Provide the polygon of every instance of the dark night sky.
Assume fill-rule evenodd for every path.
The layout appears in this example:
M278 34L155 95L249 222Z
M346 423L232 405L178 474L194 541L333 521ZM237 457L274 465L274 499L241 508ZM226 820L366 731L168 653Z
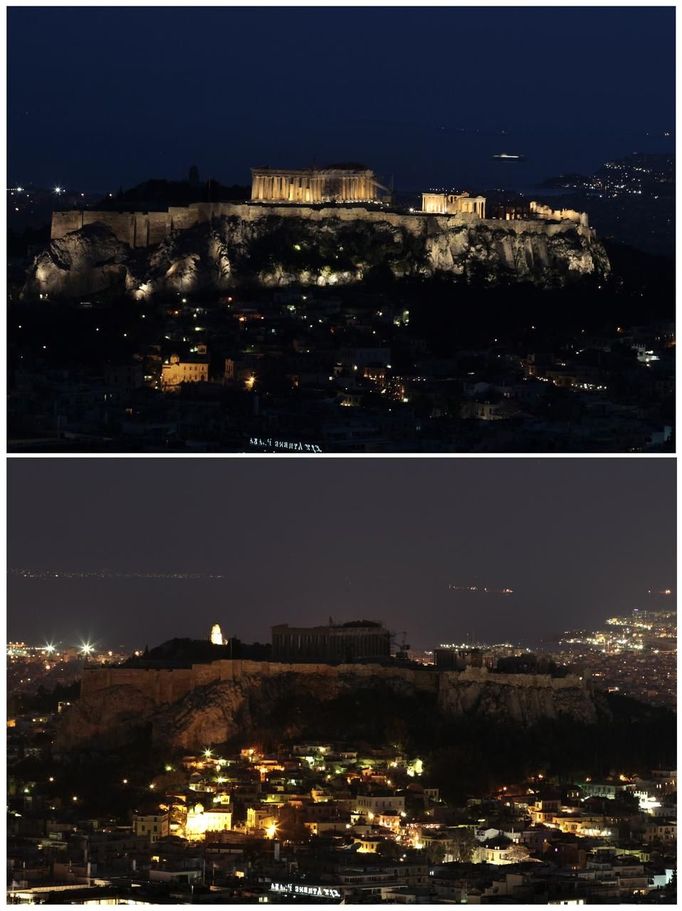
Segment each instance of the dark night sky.
M9 567L61 571L182 572L224 574L216 581L86 580L29 581L10 575L8 605L10 639L75 641L88 636L107 646L156 644L174 636L207 637L210 623L218 619L225 634L268 641L272 622L312 624L361 618L380 619L420 649L474 633L489 640L530 640L577 625L597 623L616 612L652 606L646 590L674 586L675 534L675 460L629 459L270 459L201 459L11 460L8 467ZM514 588L512 596L454 593L448 584Z
M382 176L394 175L398 189L416 189L439 185L522 186L562 171L593 169L606 159L634 152L672 151L674 141L660 138L674 123L674 8L616 8L46 8L9 9L9 181L107 192L152 177L182 177L192 163L223 182L247 182L250 165L295 166L360 159ZM524 153L528 162L513 165L490 161L494 152Z

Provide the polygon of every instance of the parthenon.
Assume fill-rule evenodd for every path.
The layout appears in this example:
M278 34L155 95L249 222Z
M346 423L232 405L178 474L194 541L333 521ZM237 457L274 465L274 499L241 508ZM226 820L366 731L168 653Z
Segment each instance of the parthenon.
M377 199L379 185L372 170L359 167L337 167L288 170L265 168L252 168L251 202L278 203L370 202Z

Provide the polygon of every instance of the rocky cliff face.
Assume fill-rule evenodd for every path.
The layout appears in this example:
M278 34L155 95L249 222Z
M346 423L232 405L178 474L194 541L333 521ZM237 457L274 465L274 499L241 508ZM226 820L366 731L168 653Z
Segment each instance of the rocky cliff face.
M555 679L542 675L484 675L476 673L461 672L441 674L438 702L441 710L447 716L456 716L474 712L528 725L542 718L552 719L565 717L591 724L597 721L597 706L589 689L571 678Z
M62 718L56 741L57 749L92 745L120 748L144 728L155 742L175 750L196 750L208 744L254 737L282 741L309 736L338 738L339 733L361 740L382 742L403 725L431 725L466 714L476 714L529 725L540 719L566 717L589 724L597 721L597 709L590 690L578 681L554 681L546 677L448 673L430 676L426 687L405 676L377 670L374 675L357 675L346 669L335 673L251 673L230 681L217 681L195 687L175 702L158 705L142 686L110 686L78 701Z
M467 220L444 216L401 215L371 212L362 215L328 210L306 214L262 212L255 217L252 213L221 215L170 235L159 245L135 250L118 240L112 229L97 222L55 240L35 258L26 280L24 295L82 296L112 289L140 299L156 294L211 292L251 282L266 287L296 284L315 286L351 284L362 280L376 270L389 271L394 276L443 274L471 282L528 281L552 287L586 276L601 277L610 270L604 248L589 229L569 224Z

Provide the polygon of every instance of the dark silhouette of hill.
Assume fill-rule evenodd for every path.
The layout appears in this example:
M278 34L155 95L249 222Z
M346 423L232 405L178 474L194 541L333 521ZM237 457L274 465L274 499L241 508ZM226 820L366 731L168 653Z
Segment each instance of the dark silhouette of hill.
M204 182L174 181L163 179L150 179L134 187L125 190L121 189L115 195L104 197L93 206L94 210L109 211L164 211L170 206L186 206L195 202L244 202L250 198L250 188L243 185L224 186L218 181L211 179Z
M233 659L267 660L270 656L271 650L270 644L252 643L245 643L235 638L231 639L227 645L217 645L205 640L196 640L188 638L174 638L151 649L146 648L143 654L130 656L123 664L128 667L188 667L195 663L207 663L218 660Z

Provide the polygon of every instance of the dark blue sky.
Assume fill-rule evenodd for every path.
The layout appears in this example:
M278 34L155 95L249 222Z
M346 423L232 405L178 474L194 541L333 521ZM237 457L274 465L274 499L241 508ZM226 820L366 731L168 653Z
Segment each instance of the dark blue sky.
M673 141L661 135L674 124L674 8L57 8L9 9L9 184L24 182L92 190L115 190L153 176L181 177L191 163L223 182L247 182L250 164L302 166L348 160L361 160L405 190L440 185L519 186L565 170L590 170L606 159L638 151L670 151ZM525 164L492 163L491 154L505 151L527 155Z
M28 580L10 574L8 593L9 639L80 641L80 637L132 648L160 643L174 636L206 637L212 622L219 620L226 635L269 641L271 624L285 622L308 625L361 618L381 619L396 633L406 630L410 644L422 648L472 635L491 640L531 640L575 626L599 624L612 614L656 606L646 592L675 586L675 461L670 459L305 459L12 459L8 467L9 568L77 572L221 574L224 579L195 581L141 580L125 578ZM514 589L509 596L452 591L450 585Z

